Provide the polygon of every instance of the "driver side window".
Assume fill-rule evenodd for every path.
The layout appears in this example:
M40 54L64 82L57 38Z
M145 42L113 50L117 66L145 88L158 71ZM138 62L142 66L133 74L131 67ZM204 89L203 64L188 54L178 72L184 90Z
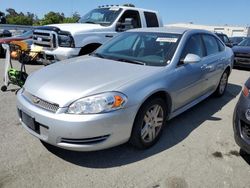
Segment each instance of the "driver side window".
M185 58L187 54L193 54L197 55L202 58L203 57L205 56L205 52L203 44L201 37L201 36L196 34L196 35L191 36L186 43L186 44L183 50L180 60L184 60L184 58Z
M125 11L119 20L120 23L124 23L126 18L132 18L132 28L130 29L135 28L141 28L141 22L139 12L134 10L129 10Z

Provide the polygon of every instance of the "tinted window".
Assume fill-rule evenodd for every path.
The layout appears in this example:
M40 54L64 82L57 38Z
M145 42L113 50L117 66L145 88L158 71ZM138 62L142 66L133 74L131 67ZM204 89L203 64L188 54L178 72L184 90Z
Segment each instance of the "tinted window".
M157 17L155 13L148 12L144 12L145 17L146 21L147 27L159 27L159 25Z
M200 57L204 57L204 49L201 37L200 35L194 35L190 37L187 42L183 51L182 56L181 54L181 59L184 59L185 58L187 54L194 54L199 56Z
M224 35L223 37L224 39L225 44L226 43L230 43L230 42L227 36Z
M219 52L219 48L217 43L216 38L211 35L203 35L203 38L206 49L207 55L209 55L214 54Z
M219 51L224 51L225 47L223 43L217 39L216 39L219 47Z

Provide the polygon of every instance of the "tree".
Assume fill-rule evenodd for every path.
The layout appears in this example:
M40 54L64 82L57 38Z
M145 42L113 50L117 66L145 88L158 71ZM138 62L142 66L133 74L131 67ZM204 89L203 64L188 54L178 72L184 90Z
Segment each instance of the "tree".
M6 20L5 15L4 13L0 11L0 24L6 24Z
M40 19L39 25L46 25L51 24L62 23L64 19L65 18L63 13L58 13L52 11L48 13L47 13L41 21Z
M6 20L8 24L26 25L33 25L33 23L35 15L29 12L26 14L22 13L24 12L17 13L14 9L10 8L8 9L6 9L7 14L6 15Z
M80 18L80 14L76 12L74 13L73 14L71 17L65 17L63 21L63 23L76 23Z

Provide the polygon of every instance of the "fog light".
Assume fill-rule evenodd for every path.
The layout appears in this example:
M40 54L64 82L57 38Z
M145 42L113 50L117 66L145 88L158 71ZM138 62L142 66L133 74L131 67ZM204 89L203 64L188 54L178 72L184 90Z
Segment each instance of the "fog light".
M250 109L248 109L245 114L246 118L246 119L250 121Z

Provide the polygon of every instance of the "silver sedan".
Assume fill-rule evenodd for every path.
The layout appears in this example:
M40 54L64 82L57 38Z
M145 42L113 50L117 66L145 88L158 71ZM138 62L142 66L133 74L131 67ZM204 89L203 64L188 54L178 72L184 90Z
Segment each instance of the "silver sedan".
M41 69L29 76L23 88L17 93L17 105L19 117L24 128L33 135L43 141L52 145L70 150L85 151L99 150L115 146L129 141L132 145L143 149L154 145L160 137L163 128L167 121L195 105L212 94L222 96L225 92L233 61L233 51L225 46L221 40L211 32L200 30L194 30L175 28L154 28L149 29L130 30L117 36L99 48L92 54L59 62Z

